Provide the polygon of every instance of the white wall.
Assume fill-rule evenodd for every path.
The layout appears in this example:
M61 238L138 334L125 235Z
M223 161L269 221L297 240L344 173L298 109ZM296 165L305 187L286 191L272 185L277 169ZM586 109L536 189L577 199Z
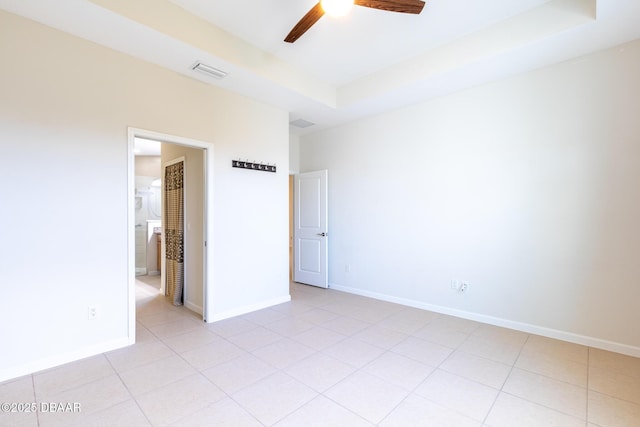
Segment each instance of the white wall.
M136 274L159 274L160 267L157 262L157 243L156 236L149 232L148 220L160 222L162 208L161 201L161 188L152 185L154 181L159 180L161 175L160 156L135 156L135 178L134 182L135 190L135 244Z
M287 248L287 169L268 174L230 168L232 158L243 157L281 165L288 165L288 113L251 100L0 11L0 140L3 162L0 179L2 239L0 262L2 298L0 304L0 380L125 345L128 341L127 194L128 151L127 130L130 126L214 143L215 159L214 182L216 196L209 214L215 237L212 248L215 253L214 281L216 302L214 310L222 316L288 298ZM88 305L98 305L98 319L87 321Z
M289 143L289 174L297 174L300 170L300 158L299 160L300 152L300 136L291 133Z
M640 226L640 78L640 40L636 42L571 61L302 138L300 152L301 171L328 169L330 200L330 281L334 287L611 349L640 356ZM471 281L469 291L463 297L450 290L451 279Z

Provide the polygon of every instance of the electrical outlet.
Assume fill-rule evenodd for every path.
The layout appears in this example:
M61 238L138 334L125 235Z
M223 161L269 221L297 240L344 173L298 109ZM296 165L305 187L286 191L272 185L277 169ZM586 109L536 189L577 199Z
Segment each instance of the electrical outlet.
M463 281L460 286L459 291L460 293L464 293L468 290L469 286L469 282L467 281Z
M452 279L450 285L451 289L456 292L460 294L464 293L468 290L469 286L469 281L462 281L454 279Z
M89 306L88 309L88 319L91 320L97 318L98 312L97 307L95 306Z

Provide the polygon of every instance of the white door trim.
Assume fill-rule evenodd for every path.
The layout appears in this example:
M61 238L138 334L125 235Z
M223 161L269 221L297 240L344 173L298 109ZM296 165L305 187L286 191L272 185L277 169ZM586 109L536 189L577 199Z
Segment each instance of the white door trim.
M214 255L213 236L214 170L214 143L212 143L138 128L128 127L128 201L127 218L128 252L128 344L135 344L136 316L135 277L135 207L134 203L135 191L135 168L134 141L136 137L196 148L204 149L205 164L204 183L205 190L204 201L204 221L205 237L203 282L203 320L212 319L211 310L213 310L213 263Z

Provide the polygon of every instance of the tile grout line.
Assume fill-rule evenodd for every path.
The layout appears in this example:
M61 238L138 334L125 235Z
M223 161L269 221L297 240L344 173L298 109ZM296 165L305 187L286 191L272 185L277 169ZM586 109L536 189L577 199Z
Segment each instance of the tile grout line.
M231 395L221 388L202 372L212 367L206 367L202 369L195 366L182 356L183 355L174 349L165 342L165 339L173 338L177 336L184 335L194 331L186 331L182 333L163 338L159 337L143 324L142 326L146 329L160 342L164 345L177 357L195 371L195 374L189 375L188 376L171 382L164 386L168 386L191 376L195 375L199 375L221 391L225 396L233 401L244 411L259 422L255 417L236 401L235 401ZM211 333L230 344L235 345L235 344L231 342L225 337L218 334L213 331L209 330L206 326L202 326L207 332ZM129 392L146 419L149 421L150 425L154 426L140 406L136 397ZM204 407L197 410L198 413L225 399L223 398ZM178 419L177 422L191 415L192 414L186 414ZM151 390L142 394L143 395L155 390ZM166 358L160 360L165 360L173 355ZM144 364L143 367L149 364ZM149 362L154 364L155 362ZM131 368L136 370L137 368ZM241 349L245 351L247 350Z
M29 375L31 379L33 398L33 402L38 403L37 400L35 389L35 383L34 374ZM40 427L40 411L36 409L36 422L38 427Z
M585 404L586 412L585 417L586 421L585 425L588 426L589 422L589 406L590 384L590 376L591 368L590 370L591 360L591 347L587 347L587 370L586 393L586 406Z
M522 353L526 344L529 340L532 334L528 334L527 340L523 346L510 371L510 372L502 386L500 392L516 398L524 400L535 405L539 406L575 419L577 420L584 421L586 426L588 423L587 414L585 414L584 420L576 416L541 403L535 402L530 400L506 391L502 390L507 381L514 369L519 369L530 373L557 381L577 387L582 388L582 387L576 385L565 381L562 381L552 377L525 369L521 368L518 368L515 366ZM588 398L588 388L587 391L587 400ZM485 420L486 423L486 417Z
M472 382L486 386L486 384L467 378L457 374L448 372L447 370L441 368L444 363L448 360L458 351L464 351L460 349L464 344L473 334L479 327L478 325L474 330L467 334L466 338L459 344L456 348L452 349L451 353L436 366L435 366L433 371L417 386L416 386L412 392L413 394L417 388L426 381L439 369L452 375L454 375ZM452 411L462 416L472 420L477 421L476 419L455 409L453 409L443 405L442 404L431 399L418 394L417 396L427 400L432 403ZM493 404L480 424L483 425L490 411L493 406ZM494 404L497 398L497 394L494 400ZM426 340L428 342L432 342L427 340ZM441 345L441 344L435 343ZM499 389L498 392L499 395Z
M522 345L518 354L511 365L509 372L506 376L504 381L499 389L495 399L484 418L481 425L485 425L487 420L493 409L501 393L507 393L503 391L505 385L512 373L518 360L520 357L524 348L531 338L531 334L527 334L527 338Z
M385 415L377 425L383 422L388 417L404 402L413 394L434 404L450 410L460 415L473 420L471 417L458 411L442 405L441 404L423 396L415 394L415 391L437 371L446 361L450 359L453 355L464 343L471 335L473 330L456 348L450 348L451 350L450 354L446 357L437 365L432 367L434 368L419 384L412 388L406 396ZM399 343L386 350L380 357L386 353L390 353L408 358L409 359L427 366L432 366L423 362L401 354L393 352L392 349L406 340L404 340ZM432 341L420 338L412 334L408 334L408 338L412 337L430 343L449 348L449 347L443 345ZM446 370L442 369L444 372L448 372ZM366 366L373 362L372 360L369 364L365 365ZM428 325L431 321L424 325ZM377 377L374 373L373 375Z
M162 338L157 335L145 325L141 323L140 325L146 329L156 340L169 349L173 356L168 356L165 358L140 365L130 369L133 370L155 363L159 361L165 360L171 357L177 357L196 372L196 373L183 378L172 381L164 386L169 386L177 382L194 375L200 375L207 381L219 389L229 398L232 397L214 383L198 368L194 366L187 360L181 354L166 343L164 339L169 339L178 336L193 332L191 329L178 334ZM113 368L116 373L138 407L151 426L154 425L140 405L136 396L134 396L120 376L119 372ZM226 338L219 335L212 331L208 330L205 325L201 327L226 341ZM212 403L199 410L203 410L213 405L221 400ZM142 396L155 390L150 390L140 395ZM188 416L188 414L175 421L179 421ZM165 323L169 323L172 321L164 322ZM136 314L136 322L138 317Z
M358 367L352 372L344 378L339 381L322 392L318 392L318 395L301 406L303 406L314 400L318 397L321 396L331 401L345 410L353 414L363 420L369 422L366 418L354 412L350 409L326 395L325 394L327 391L356 374L356 373L361 372L370 375L384 381L386 381L374 374L370 374L363 369L368 366L388 353L392 353L389 348L383 348L383 352L372 360L366 363L362 366ZM368 323L366 327L350 335L345 335L345 337L332 345L336 345L339 343L351 338L369 345L374 345L354 336L360 332L375 326L379 326L380 322L392 316L392 313L377 321L373 322L368 322L346 315L335 313L340 317L345 317ZM373 423L373 425L377 425L390 415L413 391L412 390L396 405L377 423ZM327 349L318 350L314 348L315 352L314 354L323 354L329 357L334 357L324 352ZM282 418L284 419L299 409L299 408ZM281 369L282 373L289 375ZM409 338L412 335L408 334ZM319 327L323 326L317 325ZM304 384L310 388L308 385Z
M120 375L120 374L113 365L109 359L105 354L104 356L107 361L117 376L120 381L127 391L127 392L138 408L149 424L151 426L153 426L153 424L149 418L148 419L147 415L140 405L137 399L131 392L129 388ZM137 368L132 368L135 369ZM109 408L104 408L107 409Z

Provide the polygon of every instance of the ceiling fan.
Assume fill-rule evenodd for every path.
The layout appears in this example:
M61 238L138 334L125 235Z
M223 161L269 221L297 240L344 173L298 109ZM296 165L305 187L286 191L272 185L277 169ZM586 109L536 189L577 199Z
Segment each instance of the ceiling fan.
M388 11L415 14L420 14L426 2L419 0L348 0L345 2L340 2L345 12L354 4L360 6ZM283 41L293 43L300 37L326 13L330 13L329 9L330 7L329 3L336 3L323 0L317 3L312 9L307 12L293 28Z

